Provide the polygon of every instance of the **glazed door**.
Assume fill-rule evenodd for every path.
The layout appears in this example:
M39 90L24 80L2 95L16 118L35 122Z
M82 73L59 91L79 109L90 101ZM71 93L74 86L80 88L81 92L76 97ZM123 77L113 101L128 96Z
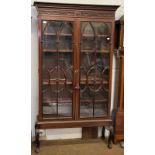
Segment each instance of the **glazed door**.
M109 76L110 56L110 52L111 46L110 42L111 36L111 23L97 22L87 22L83 21L82 23L81 21L81 37L80 64L80 118L97 117L104 117L108 115L108 108L109 80Z
M72 119L73 117L73 62L74 53L73 46L73 22L69 21L58 21L46 20L42 20L42 27L41 25L42 32L41 36L42 44L41 42L42 66L42 102L42 109L43 119Z

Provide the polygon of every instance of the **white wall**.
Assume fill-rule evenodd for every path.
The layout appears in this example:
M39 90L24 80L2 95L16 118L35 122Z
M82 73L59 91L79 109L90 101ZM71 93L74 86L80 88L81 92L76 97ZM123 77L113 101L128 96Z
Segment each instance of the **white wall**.
M38 48L37 31L37 12L35 8L33 7L32 6L31 12L32 16L31 21L31 123L32 133L34 136L34 126L36 121L36 117L38 110Z
M37 13L34 7L32 6L32 19L31 26L32 24L31 33L32 33L31 38L31 53L32 51L31 58L31 93L32 91L31 100L31 120L32 134L34 137L34 126L36 121L36 117L38 110L38 49L37 30ZM36 1L48 2L65 3L71 3L84 4L109 5L121 5L121 7L116 11L116 15L115 18L118 19L124 14L123 5L124 7L123 0L35 0ZM43 135L45 139L66 139L77 138L81 138L81 128L75 128L73 129L55 129L45 130ZM112 84L113 82L112 94L112 98L111 103L112 101L112 106L113 108L114 98L114 88L115 68L115 59L114 57L113 70L113 79ZM99 138L101 135L101 127L99 127L98 134ZM32 5L33 5L34 0L33 0L31 2Z

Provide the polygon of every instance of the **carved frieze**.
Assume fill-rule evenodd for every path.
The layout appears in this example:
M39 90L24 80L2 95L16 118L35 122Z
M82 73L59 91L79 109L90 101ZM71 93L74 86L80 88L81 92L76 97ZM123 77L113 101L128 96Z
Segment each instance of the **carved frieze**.
M58 10L60 9L48 9L50 8L46 9L40 8L38 9L39 11L39 15L43 15L56 16L64 16L79 17L100 17L104 18L102 17L108 17L106 18L112 17L114 16L114 12L104 11L100 11L84 10L78 10L62 9Z

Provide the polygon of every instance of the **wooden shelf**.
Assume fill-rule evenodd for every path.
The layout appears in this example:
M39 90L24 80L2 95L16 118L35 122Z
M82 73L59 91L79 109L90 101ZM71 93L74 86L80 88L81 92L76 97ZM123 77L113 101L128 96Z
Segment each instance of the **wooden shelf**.
M57 50L53 49L44 49L41 51L45 52L49 52L53 53L57 52ZM66 53L74 51L71 49L65 49L63 50L58 50L58 53L59 52Z
M50 33L47 32L43 33L43 35L52 36L56 36L58 34L54 33ZM60 33L59 36L72 36L72 34L66 33Z
M80 84L86 84L87 80L88 79L80 79ZM90 82L87 84L93 84L94 83L94 79L92 78L91 80L90 77L88 81ZM96 79L95 83L98 84L102 84L100 83L102 82L98 79ZM103 81L102 83L105 84L109 84L109 82L107 81Z
M94 53L94 50L92 49L82 49L81 52L84 53ZM96 50L97 53L102 53L109 54L110 53L109 50L103 49L99 50Z
M55 79L53 80L52 81L51 79L50 84L56 85L57 84L57 80ZM43 80L42 84L44 85L48 85L49 84L49 80ZM65 83L65 79L60 79L59 82L59 84L64 84ZM66 84L69 85L73 84L73 82L71 81L66 81Z
M110 53L109 50L102 49L100 50L96 50L96 53L102 53L109 54ZM41 51L46 52L51 52L52 53L57 52L57 51L57 50L54 49L44 49ZM63 50L58 50L59 51L58 52L66 53L70 52L69 53L74 51L71 49L65 49ZM86 50L81 50L82 53L94 53L94 50L88 49L84 49Z
M43 106L51 106L53 104L57 104L56 100L44 100L43 102ZM65 104L72 103L72 100L70 99L59 99L58 101L58 105L60 103L61 104ZM87 104L92 103L93 103L93 99L80 99L80 102L83 103L89 103ZM95 99L95 104L104 103L102 102L106 102L109 100L105 98L106 99Z
M107 116L107 112L104 110L103 113L105 111L106 112L103 116L103 114L99 115L95 115L94 113L94 117L92 113L90 117L90 115L88 115L88 113L81 112L80 115L81 120L82 119L85 118L89 119L93 118L97 118L106 117Z
M65 115L61 114L56 115L58 114L43 114L43 118L46 119L67 119L71 118L70 119L73 117L69 116L68 116L64 114Z
M45 100L43 100L43 106L50 106L50 103L52 105L53 104L57 104L56 98L55 100L49 99ZM58 103L63 104L65 104L72 103L72 100L71 99L67 99L63 98L64 99L58 99ZM71 104L71 105L72 105L73 104Z
M80 80L80 84L87 84L87 80L88 79L83 79L85 78L81 79ZM43 80L42 84L44 85L48 85L49 84L49 80ZM51 79L50 84L56 85L57 83L56 84L57 80L55 79L53 80L52 81ZM60 79L59 82L59 84L64 84L65 83L65 79ZM73 84L73 82L71 81L66 81L66 84L69 85ZM92 81L91 79L89 79L89 83L88 84L93 84L94 82L92 77ZM97 84L101 84L101 82L101 80L100 82L97 78L95 82ZM102 83L105 84L109 84L109 82L107 81L103 81Z
M90 34L83 34L82 37L95 37L94 35ZM96 37L109 37L109 35L102 34L98 34L97 36L96 34Z
M102 103L103 102L107 102L109 100L107 99L95 99L95 104ZM93 103L93 100L89 99L80 99L81 104L82 103L86 102L87 103Z

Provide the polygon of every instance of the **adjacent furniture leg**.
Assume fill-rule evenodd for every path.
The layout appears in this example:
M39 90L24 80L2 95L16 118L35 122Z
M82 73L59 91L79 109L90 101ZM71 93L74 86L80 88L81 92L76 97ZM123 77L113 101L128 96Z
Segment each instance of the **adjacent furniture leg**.
M105 127L103 125L102 132L102 138L105 139Z
M35 128L35 152L38 153L39 153L40 145L40 140L39 142L40 134L40 133L38 129L38 125L36 123Z
M113 135L113 126L110 126L109 131L110 133L108 139L108 148L111 149L112 147Z

